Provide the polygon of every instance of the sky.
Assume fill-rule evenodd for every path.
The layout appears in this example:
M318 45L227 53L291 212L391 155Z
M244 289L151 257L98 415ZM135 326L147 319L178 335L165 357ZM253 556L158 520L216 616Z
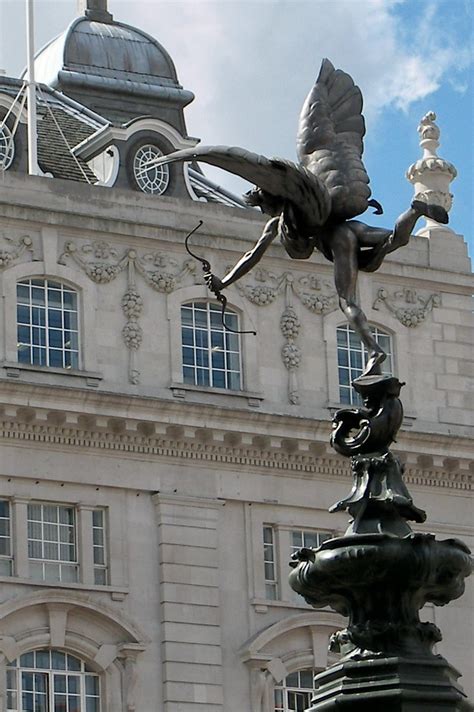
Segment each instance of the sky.
M116 20L144 29L161 43L173 57L181 84L195 93L196 99L185 111L188 133L206 144L237 145L265 155L295 159L295 140L300 109L316 78L322 58L327 56L335 66L348 72L362 89L367 130L365 140L364 161L370 177L373 196L385 207L383 217L368 215L362 218L371 224L389 228L411 200L413 189L404 176L407 168L421 156L417 126L427 111L435 111L441 132L439 155L455 165L459 175L451 185L454 201L450 216L451 229L465 237L474 258L473 159L474 96L473 91L474 0L109 0L108 8ZM24 67L26 54L25 0L0 0L0 66L9 76L18 76ZM35 0L35 40L37 49L64 30L77 14L77 0ZM211 179L239 194L248 189L248 184L217 169L202 166Z

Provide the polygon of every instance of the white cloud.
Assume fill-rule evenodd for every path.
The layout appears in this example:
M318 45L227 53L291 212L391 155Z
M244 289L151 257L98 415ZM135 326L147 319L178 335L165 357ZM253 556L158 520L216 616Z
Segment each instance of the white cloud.
M261 135L267 129L278 142L289 133L294 138L299 108L316 75L321 58L325 55L352 75L364 91L366 116L373 120L379 111L390 105L405 111L411 104L435 91L449 74L467 66L470 60L468 51L459 47L459 40L437 26L437 1L412 4L413 11L403 16L404 0L257 0L181 1L153 3L137 0L132 6L119 2L111 3L116 16L127 14L127 19L145 28L164 44L175 59L181 81L196 93L197 99L188 112L191 130L214 142L220 142L224 137L246 135L252 145L252 136L259 135L258 144L267 143Z

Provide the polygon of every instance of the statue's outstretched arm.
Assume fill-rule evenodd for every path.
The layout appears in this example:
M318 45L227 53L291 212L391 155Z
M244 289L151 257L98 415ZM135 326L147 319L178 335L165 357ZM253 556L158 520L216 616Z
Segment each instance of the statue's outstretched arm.
M222 280L210 274L206 280L211 291L219 291L233 283L249 272L260 260L277 234L279 218L273 218L266 223L262 234L258 241L252 249L244 254L236 264L226 275Z

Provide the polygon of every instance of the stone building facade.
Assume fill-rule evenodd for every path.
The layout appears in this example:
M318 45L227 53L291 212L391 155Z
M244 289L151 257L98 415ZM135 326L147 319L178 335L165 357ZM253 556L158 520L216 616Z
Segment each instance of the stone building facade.
M272 246L262 266L228 290L227 323L258 334L224 334L218 309L204 286L200 266L184 251L184 237L201 221L192 249L207 258L219 275L257 240L264 221L258 213L240 208L238 199L220 192L198 172L176 167L175 192L154 194L127 183L127 129L90 115L83 83L79 101L49 93L68 117L61 125L74 133L73 118L92 128L77 154L94 171L94 154L112 146L119 156L116 185L52 172L54 179L25 175L19 162L0 172L0 583L0 711L21 712L31 709L100 712L283 712L303 709L310 693L312 672L329 664L328 639L343 621L329 610L312 610L287 585L288 559L295 547L315 545L346 528L345 514L328 514L328 508L347 493L350 483L347 463L328 447L331 413L352 398L348 383L360 370L364 355L337 307L330 264L317 254L308 262L289 262L281 245ZM390 368L407 383L402 392L406 416L395 451L406 461L406 480L417 505L427 509L428 522L416 528L474 544L472 513L472 314L470 265L463 239L448 228L430 224L374 275L360 275L360 298L371 323L391 351ZM440 626L444 638L437 648L463 675L464 689L472 695L472 582L465 595L445 608L426 607L424 617ZM146 131L161 131L174 149L189 142L184 125L171 119L176 113L147 119ZM12 81L0 87L0 108L13 100ZM101 3L89 2L87 10L101 12Z

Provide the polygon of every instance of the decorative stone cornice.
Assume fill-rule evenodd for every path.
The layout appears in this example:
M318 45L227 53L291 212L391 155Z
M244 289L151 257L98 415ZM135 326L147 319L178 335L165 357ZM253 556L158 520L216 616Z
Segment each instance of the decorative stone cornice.
M0 440L35 443L35 447L40 446L109 451L136 456L205 461L233 467L247 467L252 469L269 470L276 476L280 475L312 478L315 474L325 478L349 478L350 468L346 461L327 452L325 443L296 442L283 437L272 437L270 447L261 447L256 434L254 443L237 443L235 438L227 438L225 432L199 428L183 428L179 426L168 426L168 433L161 435L146 434L138 422L132 432L122 420L98 419L106 429L102 430L80 427L76 424L57 425L46 422L27 422L27 418L23 419L24 412L20 412L21 422L8 419L0 420ZM459 460L457 469L450 471L448 465L436 467L430 459L426 470L417 463L407 463L404 478L409 484L467 491L472 490L474 482L474 469L463 469Z

